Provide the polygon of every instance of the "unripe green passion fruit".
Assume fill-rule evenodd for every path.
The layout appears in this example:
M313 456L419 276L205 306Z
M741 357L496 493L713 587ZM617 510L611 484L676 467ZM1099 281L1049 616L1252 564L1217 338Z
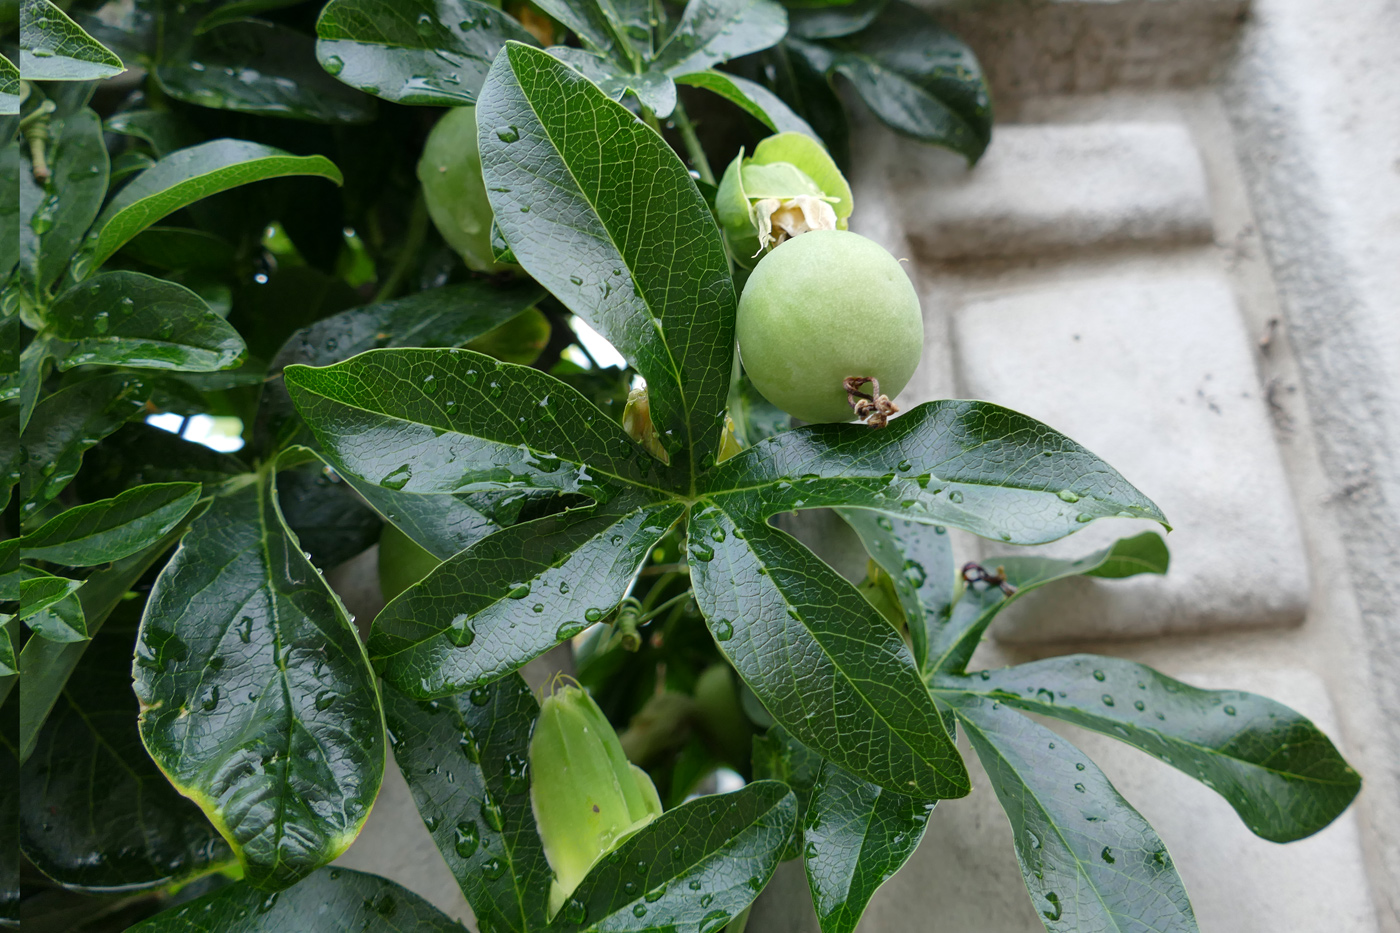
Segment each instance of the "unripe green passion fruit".
M458 106L443 115L428 136L417 170L429 215L444 239L463 259L468 268L478 272L493 273L516 268L495 261L491 247L491 224L494 215L485 190L478 145L477 125L474 106Z
M919 362L923 343L923 326L918 296L898 261L879 245L857 234L843 231L812 231L780 244L760 261L746 283L738 308L737 335L744 368L757 389L773 404L797 418L810 422L845 422L855 417L843 382L851 376L878 379L880 393L892 398L906 386Z

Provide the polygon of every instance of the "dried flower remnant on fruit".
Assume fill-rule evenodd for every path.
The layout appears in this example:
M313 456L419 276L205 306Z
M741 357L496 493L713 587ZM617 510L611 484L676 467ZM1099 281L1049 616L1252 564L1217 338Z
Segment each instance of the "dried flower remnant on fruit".
M983 583L988 588L997 587L1008 597L1017 593L1017 588L1007 581L1004 566L998 566L994 572L990 572L981 565L975 562L968 562L961 570L962 579L969 585Z
M718 218L735 257L744 264L791 238L812 231L845 230L853 206L849 184L821 144L805 134L790 132L773 135L761 141L749 158L743 150L727 168L721 180L715 201Z
M857 418L873 428L883 428L887 426L889 417L900 410L886 395L880 393L878 380L872 377L858 376L846 378L843 382L849 403ZM862 391L861 386L870 385L870 392Z
M780 244L795 236L815 230L837 230L837 217L831 205L822 199L807 195L801 195L785 201L774 198L764 198L753 205L758 232L760 250Z

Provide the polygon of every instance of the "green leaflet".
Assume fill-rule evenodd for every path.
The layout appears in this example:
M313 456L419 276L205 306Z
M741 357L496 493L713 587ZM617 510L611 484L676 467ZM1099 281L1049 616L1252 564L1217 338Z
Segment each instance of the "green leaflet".
M224 190L265 179L293 175L318 175L339 184L343 181L339 170L323 156L296 156L262 144L240 140L220 139L183 149L164 157L125 186L107 205L94 226L95 234L80 258L79 277L91 272L134 236L180 208Z
M1120 796L1097 766L1066 740L1015 712L978 697L946 697L963 725L1010 822L1018 859L1033 905L1048 930L1102 930L1114 933L1196 933L1198 928L1183 885L1164 844L1148 823Z
M134 272L108 272L79 283L58 296L49 310L49 322L43 333L55 342L54 354L60 370L83 364L123 366L148 369L204 372L232 368L240 363L246 350L242 338L195 293L175 283Z
M819 138L810 125L793 111L776 95L761 85L738 76L710 69L679 74L675 76L675 83L706 89L735 104L775 132L800 132L815 138Z
M658 71L644 71L639 74L598 53L564 46L557 46L548 50L551 55L583 74L614 100L621 102L626 93L633 93L642 106L649 108L658 117L667 117L674 111L677 101L675 84L666 73Z
M91 81L113 76L125 70L121 61L115 54L95 40L65 14L62 9L47 0L22 0L20 14L20 71L26 81Z
M50 642L67 644L87 641L89 634L82 605L77 595L84 582L60 577L22 567L21 572L24 576L19 587L19 618L37 637Z
M103 143L101 120L92 110L85 108L50 126L56 145L50 157L52 176L47 184L41 186L25 164L18 177L21 220L18 226L21 279L30 291L38 294L46 292L58 279L101 208L109 184L109 156Z
M891 792L857 778L831 763L824 761L808 805L804 828L804 865L822 933L853 933L864 910L877 889L907 861L921 841L935 803Z
M386 716L395 756L414 795L418 810L477 918L491 929L523 933L545 928L545 910L552 876L535 825L529 795L528 751L530 735L539 707L522 678L510 676L467 693L428 702L413 701L393 689L385 691Z
M56 707L39 734L38 744L21 771L20 843L27 858L50 878L79 889L128 891L158 886L205 872L212 866L233 861L227 845L194 805L177 795L142 747L136 724L137 702L130 688L129 654L135 632L134 613L126 626L107 625L96 638L95 650L85 653Z
M854 588L788 535L758 521L711 507L690 516L689 561L696 598L720 647L769 712L801 743L875 784L925 798L963 797L970 791L967 772L898 633Z
M757 781L732 794L704 796L666 812L628 839L592 870L562 909L552 929L571 932L587 929L632 933L661 930L715 930L750 904L766 884L779 862L779 855L796 822L796 801L789 789L776 781Z
M648 381L652 417L675 470L692 476L712 462L718 448L733 353L735 298L719 230L681 160L657 134L581 75L543 51L512 43L497 57L477 109L484 178L499 227L519 263L542 285L611 341ZM611 169L619 164L633 168L623 177Z
M766 734L753 737L752 743L753 776L755 780L768 779L780 781L792 790L797 801L797 815L794 834L787 843L781 857L784 861L802 855L802 830L806 823L806 816L812 795L824 762L821 756L793 738L781 725L772 725Z
M1128 660L1073 654L966 677L942 676L935 679L935 694L942 697L945 691L977 696L1097 731L1143 750L1211 787L1231 804L1253 833L1275 842L1288 842L1311 835L1336 820L1360 790L1361 778L1316 725L1283 704L1246 692L1200 690Z
M380 787L384 765L382 714L373 675L347 615L287 529L276 501L275 475L269 469L222 494L193 525L153 587L136 645L134 687L141 704L140 733L148 751L179 791L196 802L233 847L251 884L274 891L294 884L341 853L354 840Z
M681 20L657 54L652 66L674 76L702 71L714 65L768 48L781 40L787 31L788 19L786 10L774 0L689 0Z
M536 40L514 19L492 5L474 0L449 0L435 3L428 0L333 0L324 7L317 22L316 57L326 71L348 85L396 103L435 106L453 106L474 103L493 59L507 40L536 45Z
M443 914L417 894L385 878L346 869L332 868L319 870L289 890L271 894L242 881L176 907L129 928L130 933L318 933L343 933L347 930L374 930L389 933L461 933L463 925Z
M635 70L637 65L635 49L624 33L620 19L609 0L542 0L538 5L542 10L577 34L585 46Z
M20 143L17 137L0 148L0 222L5 230L19 230L21 219L21 177L26 168L20 155ZM0 239L0 279L6 279L19 261L19 236L7 236ZM15 343L6 342L6 351L18 350L18 338L14 337ZM18 83L16 79L16 107L17 101Z

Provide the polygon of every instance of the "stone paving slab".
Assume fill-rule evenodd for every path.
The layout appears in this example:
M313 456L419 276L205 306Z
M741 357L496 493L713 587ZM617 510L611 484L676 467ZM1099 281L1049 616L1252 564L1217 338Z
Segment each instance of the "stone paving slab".
M953 154L905 141L890 141L884 146L891 186L897 191L910 246L921 258L939 261L991 258L1116 246L1130 243L1156 245L1210 241L1212 234L1211 210L1202 159L1187 127L1178 123L1092 123L1086 124L997 126L995 144L972 170Z
M1302 620L1309 597L1308 568L1294 506L1257 381L1246 334L1227 283L1206 264L1184 269L1179 264L1152 274L1143 268L1122 268L971 297L954 316L953 331L962 395L995 401L1043 420L1096 452L1160 505L1176 529L1168 538L1173 563L1168 575L1109 581L1075 579L1028 595L992 628L998 639L1031 641L1093 637L1130 637L1231 627L1294 625ZM1056 556L1080 556L1147 527L1139 521L1107 519L1043 550ZM1008 548L987 544L983 553L1007 554Z

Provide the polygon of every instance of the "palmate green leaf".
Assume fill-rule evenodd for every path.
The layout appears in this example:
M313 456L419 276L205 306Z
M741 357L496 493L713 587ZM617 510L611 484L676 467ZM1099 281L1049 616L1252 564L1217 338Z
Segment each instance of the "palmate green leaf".
M875 116L899 133L953 150L975 163L990 142L993 117L990 97L980 66L973 52L956 36L934 23L925 12L900 0L892 0L871 26L854 34L822 46L791 38L787 40L821 70L846 76Z
M651 549L680 517L684 507L678 502L656 502L635 493L623 493L607 504L588 509L577 509L500 530L443 563L389 604L375 619L368 648L383 678L415 698L442 696L489 682L513 670L604 617L622 600Z
M701 797L666 812L632 836L595 866L562 909L551 929L566 933L583 930L622 933L668 930L694 930L713 933L748 906L769 881L796 820L796 800L786 785L773 781L758 781L730 794Z
M302 549L319 569L328 570L361 553L378 541L382 530L382 522L377 514L358 500L346 484L329 475L319 461L282 471L278 479L279 504L286 524L296 536Z
M550 54L581 73L598 86L612 99L621 102L627 93L633 94L642 106L649 108L658 117L667 117L674 111L677 100L675 84L670 76L661 71L649 70L638 73L619 64L602 54L566 46L556 46L548 50Z
M1290 842L1318 832L1343 812L1361 788L1361 779L1326 736L1309 720L1282 704L1247 692L1202 690L1174 680L1146 666L1121 659L1086 655L1074 655L1047 659L968 677L942 676L935 679L935 694L941 697L946 692L973 695L1097 731L1145 751L1202 782L1226 799L1253 833L1275 842Z
M47 185L40 185L26 166L18 173L21 221L19 225L19 261L22 278L32 292L44 292L57 280L100 210L108 188L109 158L103 142L101 119L91 110L85 108L59 121L52 121L50 130L56 142L50 158L51 179Z
M463 925L442 913L420 896L388 879L347 869L333 868L319 870L291 889L271 895L243 881L165 911L129 928L130 933L325 933L343 933L350 930L372 930L376 933L461 933Z
M166 535L194 506L200 496L200 485L193 483L169 483L138 486L112 498L79 506L62 513L22 539L23 552L26 558L43 560L67 566L93 566L121 559L147 547Z
M131 374L114 373L93 378L62 389L39 402L22 438L27 457L22 464L20 477L21 517L25 518L58 495L69 483L80 467L84 453L104 437L141 412L150 391L146 383Z
M475 102L493 59L507 40L536 45L536 40L515 19L490 4L468 0L332 0L322 11L317 23L316 56L324 70L352 87L396 103L435 106L456 106Z
M804 827L804 865L822 933L853 933L874 892L908 860L922 839L935 803L897 794L857 778L829 762L824 762L808 805Z
M125 68L117 56L90 36L57 6L47 0L21 0L20 21L20 71L26 81L95 81L121 73Z
M1146 820L1122 798L1096 765L1065 739L1016 712L981 698L966 695L948 700L965 729L1010 822L1019 864L1034 907L1048 930L1101 930L1110 933L1196 933L1198 927L1183 885L1164 844Z
M149 369L202 372L232 368L240 364L246 350L242 337L195 293L178 284L132 271L102 273L59 294L50 309L45 333L55 344L54 352L59 370L86 364L124 366Z
M386 716L395 756L412 791L418 810L481 925L492 930L525 933L543 930L552 876L536 827L530 799L528 763L530 735L539 707L522 678L510 676L470 692L434 701L415 701L392 689L385 692Z
M783 39L788 27L787 11L774 0L688 0L681 20L657 54L651 66L674 76L698 72L725 61L769 48Z
M366 123L374 117L374 101L330 77L317 63L313 38L285 25L261 20L238 21L200 34L192 31L192 17L165 19L166 37L152 73L164 91L178 100L210 108L329 124Z
M767 518L780 512L817 507L865 508L900 518L958 527L988 538L1018 544L1042 543L1067 535L1095 518L1111 516L1141 518L1166 523L1161 511L1103 460L1043 423L989 402L942 400L921 405L891 421L887 428L873 431L861 425L812 425L772 437L729 459L703 478L702 494L728 509L735 508Z
M484 178L498 224L521 266L615 345L647 379L653 423L676 471L689 477L713 460L719 441L733 355L735 296L718 227L680 159L657 134L576 71L542 51L509 43L494 63L477 109Z
M129 891L159 886L203 873L217 865L233 862L231 851L195 805L176 794L142 747L136 724L138 708L131 687L129 659L135 628L106 625L78 665L21 773L21 843L25 856L47 876L69 887L97 891Z
M133 686L141 705L140 730L148 752L180 792L196 802L233 847L251 884L274 891L296 883L346 850L363 824L382 781L385 751L381 708L373 675L346 612L287 529L276 500L275 474L269 469L225 493L193 525L152 589L137 641Z
M444 560L504 526L494 514L503 499L522 499L527 497L518 492L465 494L461 496L422 496L398 493L351 476L343 477L378 514L440 560Z
M1165 574L1169 564L1169 554L1161 537L1149 531L1133 537L1121 539L1109 547L1074 561L1025 556L1012 556L991 560L989 564L1001 568L1007 582L1016 589L1010 597L999 588L981 584L968 586L950 613L934 619L929 631L928 671L957 674L964 671L986 630L998 613L1014 600L1039 587L1074 576L1120 578L1142 573Z
M776 133L787 132L800 132L818 139L816 131L776 95L761 85L737 76L711 69L675 75L675 83L706 89L733 103Z
M39 732L74 669L86 652L90 641L60 644L37 638L30 638L19 655L21 712L19 738L20 761L27 759L36 744ZM89 636L95 636L111 613L126 597L131 588L159 557L165 553L184 532L189 516L157 543L88 576L78 594L81 602Z
M719 647L769 712L800 742L854 773L881 786L925 798L963 797L971 790L967 773L899 634L858 591L794 539L753 516L710 506L690 515L688 550L695 596Z
M955 586L952 547L944 526L916 523L861 509L837 509L838 513L856 531L869 555L891 578L906 618L913 656L920 670L926 670L929 642L946 621L946 615L953 601Z
M316 175L340 184L343 179L338 169L324 156L296 156L263 144L240 140L219 139L181 150L164 157L118 192L100 215L95 226L96 235L81 257L80 277L97 268L127 241L174 211L219 192L260 180L295 175Z

